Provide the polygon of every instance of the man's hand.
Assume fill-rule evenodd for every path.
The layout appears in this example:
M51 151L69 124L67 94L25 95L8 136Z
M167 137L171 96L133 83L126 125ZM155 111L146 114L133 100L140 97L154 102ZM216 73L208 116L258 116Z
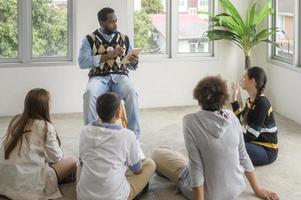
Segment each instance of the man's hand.
M119 55L119 57L122 56L124 53L124 49L121 47L117 47L115 50L115 51L118 57Z
M117 47L116 49L110 52L109 51L109 55L110 59L113 59L119 56L119 57L123 55L124 53L124 49L121 47Z
M130 55L128 59L129 59L129 60L132 65L136 65L139 61L139 57L135 55Z

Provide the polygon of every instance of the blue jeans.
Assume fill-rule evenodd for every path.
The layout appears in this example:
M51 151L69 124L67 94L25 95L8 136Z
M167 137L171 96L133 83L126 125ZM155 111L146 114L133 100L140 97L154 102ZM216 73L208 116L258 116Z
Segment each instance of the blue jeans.
M192 200L193 198L193 190L191 186L191 179L189 170L189 166L187 165L183 167L179 175L177 185L177 190L179 190L187 199Z
M138 95L130 78L126 75L114 74L104 76L97 76L93 77L89 80L87 85L86 90L83 96L84 103L83 106L84 120L84 124L87 125L97 119L96 106L96 99L102 94L106 92L115 92L119 97L125 101L125 105L126 113L128 121L128 128L133 131L136 135L136 139L139 140L140 138L140 118L138 100Z
M275 161L277 157L278 153L278 151L277 149L273 150L268 150L264 147L256 144L248 143L246 142L245 144L247 152L254 166L260 166L269 164Z

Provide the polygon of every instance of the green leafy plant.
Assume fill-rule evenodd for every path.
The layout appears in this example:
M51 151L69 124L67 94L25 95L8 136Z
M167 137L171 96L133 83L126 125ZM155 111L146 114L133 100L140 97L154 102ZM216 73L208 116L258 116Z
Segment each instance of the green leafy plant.
M61 9L50 0L32 0L32 52L33 56L39 57L48 56L67 56L67 14L65 9ZM18 54L18 48L20 41L18 41L18 14L18 0L0 0L0 58L17 58Z
M278 47L278 44L268 38L281 30L278 28L263 28L259 30L259 28L265 18L269 14L274 14L274 10L270 6L271 0L267 0L262 8L257 13L257 1L254 1L251 6L248 10L246 18L244 19L235 6L228 0L219 0L224 12L216 15L212 15L207 12L201 12L209 15L210 25L209 30L205 32L203 37L207 38L211 41L218 40L226 40L230 41L234 43L240 48L241 48L245 55L245 68L249 68L251 65L251 54L252 48L261 42L270 43Z

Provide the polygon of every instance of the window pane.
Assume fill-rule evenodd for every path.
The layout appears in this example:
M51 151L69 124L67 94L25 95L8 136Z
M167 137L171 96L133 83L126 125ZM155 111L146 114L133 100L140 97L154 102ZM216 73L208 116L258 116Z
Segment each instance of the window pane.
M276 34L276 42L279 43L280 47L281 48L275 47L275 55L278 56L286 58L290 60L292 60L294 55L294 9L295 5L294 4L295 0L278 0L278 5L276 9L276 27L279 27L282 31Z
M67 42L68 38L67 29L67 0L32 0L32 53L33 57L66 57L68 47Z
M198 14L198 11L209 11L209 0L178 0L178 12L179 22L178 45L178 53L192 53L209 52L209 42L207 41L201 40L203 33L208 30L209 23L208 22L208 16L203 14Z
M18 5L17 0L0 0L0 58L16 58L18 53Z
M135 47L139 47L143 48L143 52L148 54L153 53L155 54L166 53L166 11L166 0L135 0L134 26L134 41Z

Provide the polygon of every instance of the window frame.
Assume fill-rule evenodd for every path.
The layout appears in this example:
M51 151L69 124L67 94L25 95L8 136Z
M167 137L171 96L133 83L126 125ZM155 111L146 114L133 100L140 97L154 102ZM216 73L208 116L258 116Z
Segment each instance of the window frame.
M166 53L156 54L144 53L146 54L141 54L141 57L147 59L145 60L152 59L158 59L162 58L179 59L187 58L195 60L194 58L199 61L200 57L206 59L215 57L214 50L214 42L209 40L209 52L203 53L198 52L194 53L189 52L185 53L178 52L178 30L179 24L178 13L178 0L166 0L166 35L168 36L166 39ZM208 0L208 5L209 9L208 9L210 13L214 13L218 10L215 6L214 0ZM134 39L134 13L131 17L130 24L133 29L128 32L132 33L131 40L134 47L133 37ZM134 10L134 1L129 0L129 5L130 3L131 10Z
M291 68L299 70L301 65L300 59L301 53L300 48L301 50L301 44L300 39L301 35L300 30L301 32L301 19L300 21L301 14L298 12L301 11L301 4L298 0L294 0L294 4L296 9L294 11L294 24L293 22L294 32L293 36L294 42L294 54L292 59L290 59L280 56L276 55L276 48L272 44L268 44L268 60L270 63L278 65L287 68ZM274 9L275 13L274 15L270 15L268 19L268 27L276 27L277 13L277 1L279 0L273 0L272 3L272 8ZM276 34L275 34L269 38L273 41L276 41Z
M11 67L34 66L43 66L66 65L73 65L75 62L75 50L74 52L76 42L75 41L75 2L71 0L67 0L67 55L63 57L58 56L52 57L33 57L32 52L32 0L18 0L17 5L18 3L18 24L17 28L18 34L18 39L17 58L0 58L0 67Z

